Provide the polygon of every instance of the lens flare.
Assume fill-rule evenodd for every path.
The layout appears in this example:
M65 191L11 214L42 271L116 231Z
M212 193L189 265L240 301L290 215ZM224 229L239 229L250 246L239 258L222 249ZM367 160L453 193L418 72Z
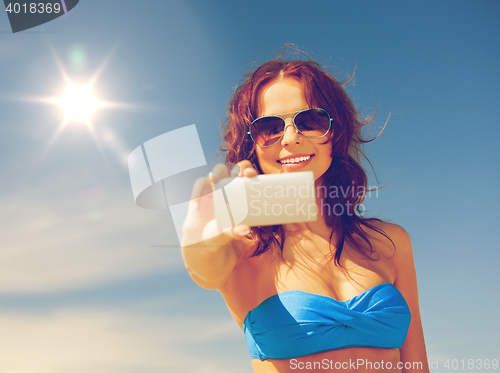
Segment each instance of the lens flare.
M37 102L52 105L56 107L62 112L62 116L60 124L48 144L44 152L46 153L61 133L67 127L71 127L83 124L88 128L101 152L104 154L104 150L100 144L103 140L107 147L115 153L122 162L127 163L128 152L126 147L112 131L102 126L95 126L99 121L95 118L101 109L130 109L137 108L137 105L114 102L103 100L96 91L98 79L106 65L112 53L107 57L95 74L86 81L82 82L80 76L76 79L71 78L63 66L53 50L54 57L59 67L63 80L63 84L59 95L48 97L23 97L19 99L23 100ZM74 67L85 63L83 54L71 61ZM95 127L100 127L97 131Z
M95 96L90 85L84 86L77 86L69 83L66 91L60 98L56 99L57 103L65 113L64 123L75 122L82 122L90 124L92 116L97 109L104 106L104 103L98 100Z

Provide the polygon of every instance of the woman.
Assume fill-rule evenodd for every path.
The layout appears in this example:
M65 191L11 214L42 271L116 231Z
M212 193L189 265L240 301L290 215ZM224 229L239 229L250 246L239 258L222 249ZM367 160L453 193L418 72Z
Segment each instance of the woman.
M366 142L360 132L363 125L353 104L341 85L315 62L275 60L264 64L249 75L237 90L229 106L229 118L225 134L226 161L238 165L231 172L225 165L217 165L210 176L195 183L191 205L184 226L184 242L200 242L194 245L183 245L183 255L187 269L195 282L205 288L220 290L232 315L245 334L254 372L323 371L339 370L354 371L386 370L428 372L427 360L418 304L417 285L410 238L404 229L396 225L359 216L367 185L367 175L360 165L361 145ZM219 232L214 219L211 195L213 183L228 176L252 177L261 174L295 172L313 170L319 211L317 221L266 227L237 226L223 233Z

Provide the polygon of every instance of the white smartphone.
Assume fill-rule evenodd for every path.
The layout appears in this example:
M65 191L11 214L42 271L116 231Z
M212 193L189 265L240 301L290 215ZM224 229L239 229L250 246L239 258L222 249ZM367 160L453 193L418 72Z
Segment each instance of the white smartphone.
M246 224L250 226L278 225L282 224L315 221L318 209L315 196L314 175L312 171L260 175L250 178L246 177L226 178L215 184L213 196L215 215L219 228L224 229L240 224Z

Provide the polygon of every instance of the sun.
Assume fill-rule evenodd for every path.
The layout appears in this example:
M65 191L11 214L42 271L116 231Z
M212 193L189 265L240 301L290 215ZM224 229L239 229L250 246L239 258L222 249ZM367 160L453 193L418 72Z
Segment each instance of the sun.
M62 112L63 116L59 126L48 146L51 146L62 131L68 126L75 126L81 124L87 125L86 126L97 141L97 137L94 128L94 117L99 109L108 108L114 108L124 106L120 104L106 101L99 99L94 87L97 79L98 74L85 84L74 83L63 70L63 75L65 82L58 96L52 97L37 98L36 101L41 102L55 106Z
M86 124L91 131L93 129L92 120L98 109L123 106L118 104L101 100L97 97L94 87L95 78L86 84L79 84L73 83L65 74L65 86L57 97L38 98L37 101L41 101L58 107L63 112L64 116L58 132L68 125L79 124Z
M53 50L53 55L61 73L63 81L61 85L57 88L52 96L39 97L22 97L21 100L31 101L50 105L56 107L61 113L61 120L59 125L46 147L43 153L48 152L59 136L63 131L69 127L77 127L83 124L88 130L94 139L97 146L104 154L104 150L101 145L102 142L110 149L117 154L120 159L127 163L128 155L126 147L114 133L106 126L99 126L98 114L101 110L112 109L133 109L139 107L136 105L103 100L98 90L99 86L98 81L100 76L112 54L110 53L97 71L87 80L82 80L82 74L76 78L72 78L63 66L55 52Z
M58 98L54 100L66 114L63 123L66 124L72 122L82 122L90 126L92 117L96 110L101 107L106 106L104 102L98 100L92 90L92 85L90 84L83 86L74 85L74 84L68 81L66 90L64 94Z
M62 122L55 136L65 127L70 124L86 124L92 133L93 131L93 118L99 109L108 108L115 108L125 106L120 104L101 100L95 92L98 79L106 65L111 55L107 57L100 67L90 79L85 82L80 79L77 81L71 78L68 73L63 67L57 55L53 52L64 82L59 95L50 97L38 98L37 101L41 101L58 107L63 112L64 116Z

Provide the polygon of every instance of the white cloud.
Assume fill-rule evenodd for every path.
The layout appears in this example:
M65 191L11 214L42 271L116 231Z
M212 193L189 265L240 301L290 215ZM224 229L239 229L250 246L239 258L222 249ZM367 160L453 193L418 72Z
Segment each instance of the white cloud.
M166 270L173 267L183 268L179 249L151 246L175 241L173 227L169 226L166 212L141 209L134 204L129 185L102 177L102 170L97 169L94 177L84 173L80 175L61 175L56 178L47 178L38 184L25 186L0 197L0 224L2 231L0 238L0 293L39 293L85 287L128 277L139 276Z
M2 333L0 340L0 373L118 373L131 372L236 373L251 373L250 359L246 351L241 330L233 322L231 328L226 320L219 318L168 317L134 316L104 311L65 310L51 315L39 316L0 313L0 329ZM199 347L212 345L218 341L230 346L238 343L241 347L237 352L220 349L215 353ZM218 329L219 325L223 333L219 331L209 340L208 328ZM201 343L197 337L200 333L206 336Z

